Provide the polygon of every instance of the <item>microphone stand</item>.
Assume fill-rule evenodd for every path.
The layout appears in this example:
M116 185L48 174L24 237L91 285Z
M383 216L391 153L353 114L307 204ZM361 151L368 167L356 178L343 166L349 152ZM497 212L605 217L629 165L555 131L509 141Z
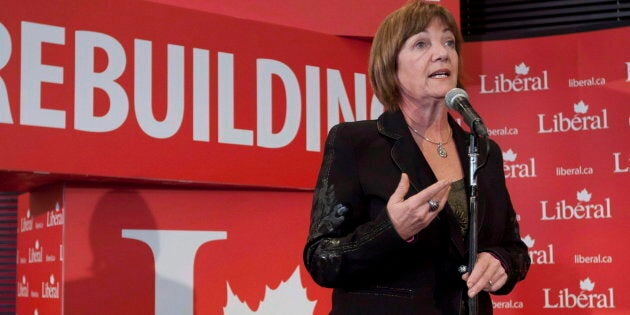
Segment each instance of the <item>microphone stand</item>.
M468 150L469 162L469 185L470 189L469 208L469 240L468 244L469 254L467 269L470 275L476 262L476 255L478 246L477 235L477 197L478 193L477 178L477 168L479 152L478 145L478 137L474 127L474 121L471 130ZM478 303L477 294L473 297L468 299L468 315L478 315Z

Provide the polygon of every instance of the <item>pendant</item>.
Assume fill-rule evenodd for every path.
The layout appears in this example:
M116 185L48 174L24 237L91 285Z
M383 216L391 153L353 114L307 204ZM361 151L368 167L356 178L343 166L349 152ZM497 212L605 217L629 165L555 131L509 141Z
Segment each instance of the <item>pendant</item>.
M446 158L448 156L447 152L442 145L442 143L438 143L437 150L438 155L443 158Z

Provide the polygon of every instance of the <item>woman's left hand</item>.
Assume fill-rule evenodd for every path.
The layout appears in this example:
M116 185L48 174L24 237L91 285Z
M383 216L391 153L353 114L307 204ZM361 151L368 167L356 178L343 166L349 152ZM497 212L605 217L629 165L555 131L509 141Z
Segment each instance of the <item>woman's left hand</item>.
M461 277L467 284L469 297L473 297L481 291L493 292L501 288L506 283L508 276L500 261L496 257L491 254L486 252L482 252L477 255L477 260L471 273L466 273Z

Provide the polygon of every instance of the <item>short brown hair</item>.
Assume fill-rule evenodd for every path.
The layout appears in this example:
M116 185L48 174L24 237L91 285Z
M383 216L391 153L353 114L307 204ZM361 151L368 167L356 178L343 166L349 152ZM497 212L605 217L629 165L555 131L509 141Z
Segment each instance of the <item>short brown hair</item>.
M455 35L456 51L459 56L457 86L462 88L461 79L461 70L462 66L461 47L463 39L454 17L447 9L439 5L426 3L418 0L414 0L388 15L380 25L373 40L370 54L368 71L370 80L374 93L387 111L398 111L401 98L397 76L398 61L398 55L405 41L413 35L425 30L432 20L436 18L440 19Z

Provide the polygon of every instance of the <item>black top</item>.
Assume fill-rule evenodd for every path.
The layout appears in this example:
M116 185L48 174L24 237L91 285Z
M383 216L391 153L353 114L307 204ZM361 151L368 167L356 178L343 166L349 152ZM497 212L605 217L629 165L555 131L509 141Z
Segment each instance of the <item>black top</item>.
M416 235L413 242L409 243L402 239L394 229L386 210L387 201L397 186L402 172L408 173L411 185L407 198L436 182L436 178L412 137L401 112L384 112L378 120L342 123L332 128L327 138L321 167L314 195L309 234L304 251L304 262L313 279L320 285L333 288L333 308L330 314L401 314L458 314L465 303L467 288L457 269L468 262L466 240L462 237L457 218L448 204L434 221ZM505 183L501 150L494 141L488 141L490 146L487 164L478 173L478 250L490 252L500 259L508 275L507 283L493 294L507 294L526 275L530 262L526 246L520 239L519 228ZM467 156L468 135L449 115L449 121L459 156ZM492 306L488 293L482 291L479 295L479 314L492 314ZM468 186L468 160L461 159ZM487 152L483 146L479 152Z

